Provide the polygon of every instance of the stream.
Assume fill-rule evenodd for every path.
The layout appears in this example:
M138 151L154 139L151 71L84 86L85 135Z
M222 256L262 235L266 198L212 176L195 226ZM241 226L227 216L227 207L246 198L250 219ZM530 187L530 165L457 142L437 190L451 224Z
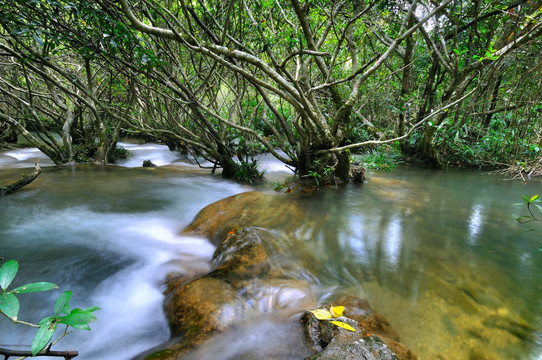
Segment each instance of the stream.
M535 253L542 244L542 223L517 224L511 214L526 215L526 208L512 205L521 201L521 196L541 193L541 181L532 179L526 184L471 170L431 170L403 166L388 172L368 171L366 183L307 194L302 203L307 223L295 232L319 261L320 299L337 288L368 300L374 310L385 316L406 345L422 360L507 359L542 359L542 253ZM171 272L192 275L207 272L214 248L207 240L178 235L204 206L228 196L251 190L272 191L274 181L282 179L289 174L283 166L266 156L262 160L268 182L254 186L240 185L210 174L160 144L123 144L133 156L113 166L102 167L91 165L55 166L36 149L21 149L0 153L0 185L31 171L36 160L44 171L31 185L0 199L0 257L19 260L20 270L12 286L37 281L49 281L58 285L60 290L33 294L21 294L20 320L35 322L52 313L55 301L63 290L73 290L72 307L99 306L91 332L76 330L54 346L52 350L79 350L78 359L128 359L169 339L169 332L162 308L165 276ZM244 337L255 343L284 344L288 326L278 324L278 320L266 315L261 321L230 335L220 336L202 349L200 359L233 359L236 347L247 347ZM0 317L0 347L22 350L29 349L35 330L11 323L4 317ZM139 168L145 158L159 166L155 168Z

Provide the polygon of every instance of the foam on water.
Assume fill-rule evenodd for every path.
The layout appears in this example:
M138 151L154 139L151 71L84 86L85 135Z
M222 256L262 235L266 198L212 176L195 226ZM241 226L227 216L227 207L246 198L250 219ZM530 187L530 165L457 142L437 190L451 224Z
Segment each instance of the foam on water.
M33 190L18 192L4 199L0 211L0 257L19 260L20 270L12 286L38 281L49 281L58 285L61 289L45 293L21 295L20 319L33 322L50 315L56 300L64 290L73 290L72 307L97 306L101 308L96 314L98 321L91 324L92 331L75 331L54 346L52 350L78 350L80 360L109 359L127 359L168 340L170 335L162 308L165 276L169 273L192 275L208 272L214 247L205 239L180 235L181 231L202 207L214 201L244 191L244 187L209 176L197 179L192 175L131 171L112 168L100 169L68 167L50 171L46 170ZM0 316L0 347L28 349L35 334L33 329L14 325ZM132 151L148 151L153 162L160 164L178 159L178 154L170 152L164 145L132 146ZM24 149L2 154L0 160L9 161L11 168L20 167L40 154L36 149Z
M36 162L40 164L40 166L49 166L54 164L46 155L36 148L27 148L23 149L12 150L5 152L0 152L0 169L13 168L20 168L33 167Z
M81 254L76 261L86 263L84 270L94 272L100 269L92 269L92 260L97 254L114 262L116 257L121 265L118 271L108 274L102 274L103 280L93 288L84 288L84 284L72 283L72 277L59 275L61 289L71 288L85 303L72 305L82 307L97 306L102 309L96 312L99 321L91 325L92 332L76 331L57 345L56 349L77 349L80 354L77 359L126 359L169 339L169 333L162 307L163 303L164 275L172 271L183 274L195 274L209 271L209 264L214 248L207 240L179 235L179 227L174 221L162 218L163 214L117 214L93 212L81 206L62 210L34 213L33 219L3 232L3 237L20 239L17 245L23 248L34 246L38 240L45 249L58 249L58 259L48 261L59 269L64 267L62 250L75 246ZM44 236L38 231L48 226L57 228L57 235ZM2 341L28 343L30 339L18 338L7 339L4 335Z
M177 151L170 151L168 147L164 145L149 143L141 145L126 143L118 143L118 145L129 151L129 155L127 159L116 162L116 165L126 167L141 167L144 160L150 160L154 165L161 166L170 164L182 159L183 155Z

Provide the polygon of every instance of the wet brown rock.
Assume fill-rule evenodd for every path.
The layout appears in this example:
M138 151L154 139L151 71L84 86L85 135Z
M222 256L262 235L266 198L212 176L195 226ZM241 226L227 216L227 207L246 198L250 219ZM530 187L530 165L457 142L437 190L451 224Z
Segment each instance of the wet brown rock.
M193 222L184 229L183 234L202 236L210 239L213 244L217 245L229 232L234 231L239 227L258 227L270 229L280 228L284 224L300 224L303 217L299 209L295 204L295 200L285 194L280 195L276 194L268 194L257 192L246 192L223 199L206 207L199 212Z
M296 202L288 195L271 195L254 192L248 192L225 199L204 208L185 230L185 234L204 236L212 240L217 247L212 260L212 271L196 278L170 276L166 292L165 309L174 339L171 343L142 357L146 359L178 359L216 334L227 332L256 314L281 312L287 318L308 308L315 307L316 301L311 288L319 283L310 269L319 263L311 258L304 244L293 235L280 231L288 224L302 223L302 212ZM358 330L354 333L337 327L328 322L322 322L308 316L303 317L311 324L306 326L306 334L313 353L318 353L326 359L350 359L340 357L348 352L365 356L391 353L389 347L401 351L402 345L393 341L398 338L384 318L372 311L366 302L351 296L337 296L334 303L346 306L349 317L342 319ZM381 335L386 344L378 340L366 339L369 332ZM383 356L366 359L396 359ZM416 358L404 356L398 359L407 360ZM311 354L306 346L304 354ZM301 338L301 331L298 327L297 333Z
M234 316L236 311L231 304L235 304L236 300L236 295L232 286L222 280L211 277L201 277L201 278L188 282L180 286L170 286L171 290L167 296L165 304L165 310L174 335L182 334L188 336L195 332L200 332L205 333L218 330L223 331L231 324L231 320Z

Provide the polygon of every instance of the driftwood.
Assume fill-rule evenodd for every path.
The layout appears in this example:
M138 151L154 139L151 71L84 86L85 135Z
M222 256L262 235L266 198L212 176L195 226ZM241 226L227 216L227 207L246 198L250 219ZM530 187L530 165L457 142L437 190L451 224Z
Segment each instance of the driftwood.
M35 355L36 356L64 357L64 359L69 360L73 359L74 357L78 356L78 351L56 351L44 350ZM6 360L10 357L14 356L23 357L32 357L32 351L22 351L12 350L0 348L0 355L4 355L4 360Z
M35 169L33 173L29 175L23 175L23 177L19 180L12 184L6 186L0 187L0 195L6 195L11 193L29 184L33 181L41 174L41 170L40 166L36 163L35 164Z

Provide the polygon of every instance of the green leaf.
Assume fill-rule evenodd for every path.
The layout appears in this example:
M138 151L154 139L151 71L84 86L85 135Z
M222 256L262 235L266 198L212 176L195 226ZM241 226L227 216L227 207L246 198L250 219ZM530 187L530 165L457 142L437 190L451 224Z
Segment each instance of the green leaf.
M332 320L331 323L342 328L344 328L350 331L354 332L356 331L353 327L346 323L340 321Z
M68 314L70 313L70 308L69 303L71 299L73 293L69 290L63 293L56 302L55 304L54 311L54 315L57 316L61 314L61 313Z
M34 34L33 37L37 44L41 46L45 45L44 44L43 38L42 40L39 36L38 36Z
M37 332L37 333L32 342L32 352L33 356L34 356L44 349L50 341L54 334L56 330L56 323L52 323L40 327Z
M88 311L84 311L80 309L73 309L70 314L59 318L59 323L65 324L73 327L78 329L91 330L88 326L89 323L97 321L96 317L92 313Z
M101 308L99 307L92 306L94 307L88 307L82 310L83 311L89 312L93 312L99 310L101 310Z
M13 280L16 275L18 271L19 266L17 261L13 260L10 260L3 264L3 265L0 269L0 287L5 291L9 286Z
M2 312L10 318L17 321L17 318L20 306L19 302L16 296L10 293L2 293L0 296L0 311Z
M58 289L58 286L52 283L46 282L34 282L36 283L32 283L18 287L10 292L11 293L15 294L28 293L36 292L47 291L55 289Z
M536 200L539 196L539 194L535 194L537 195L533 195L529 200L529 202L532 202Z

